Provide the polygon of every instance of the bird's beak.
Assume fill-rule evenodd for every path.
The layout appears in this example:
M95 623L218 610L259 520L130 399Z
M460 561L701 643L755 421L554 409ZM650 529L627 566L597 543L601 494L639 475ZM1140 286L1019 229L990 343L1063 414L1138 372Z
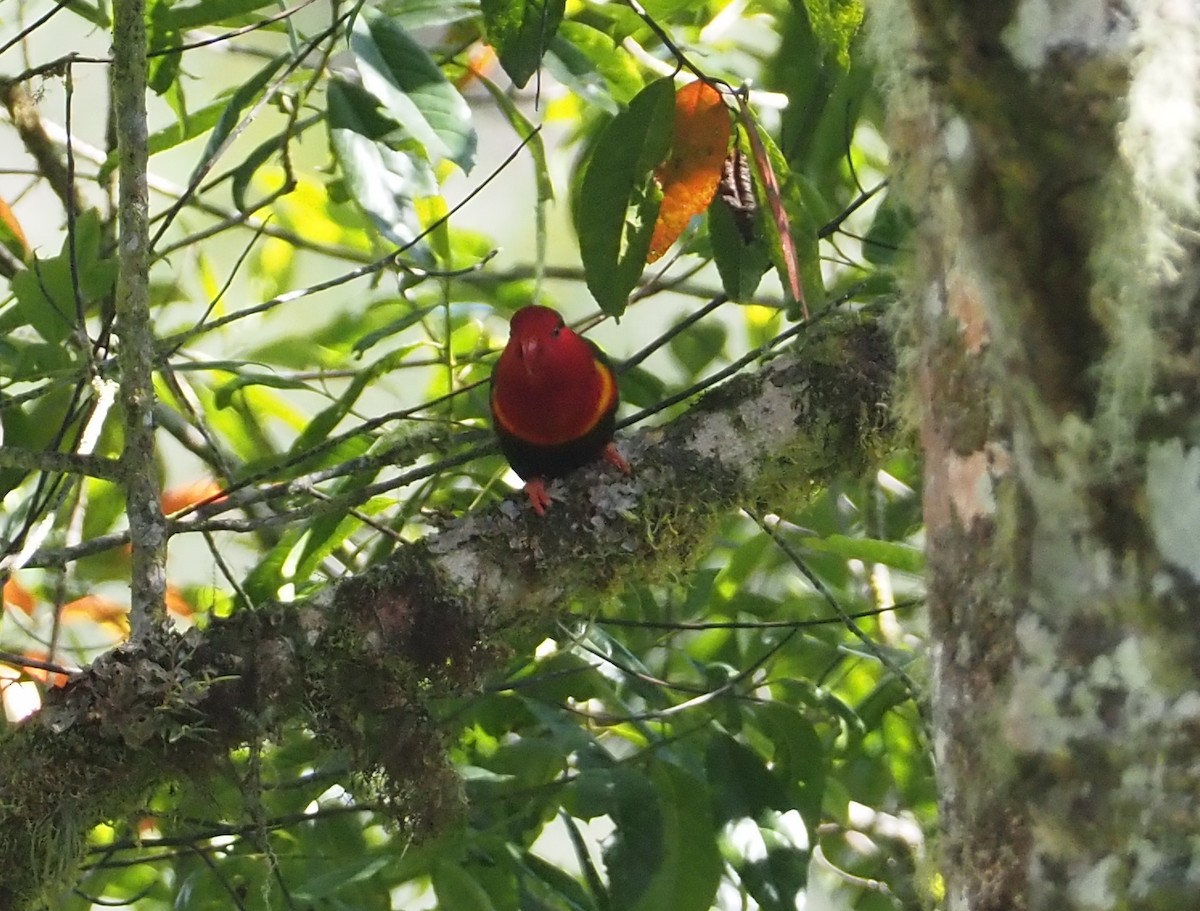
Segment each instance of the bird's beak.
M534 338L529 338L521 341L520 346L523 366L527 374L532 376L541 348L540 340Z

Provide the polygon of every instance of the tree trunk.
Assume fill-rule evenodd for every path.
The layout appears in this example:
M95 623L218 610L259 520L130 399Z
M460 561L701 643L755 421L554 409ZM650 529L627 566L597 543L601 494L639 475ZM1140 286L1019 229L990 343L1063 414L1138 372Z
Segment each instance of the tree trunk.
M1200 296L1200 8L1191 0L1045 3L962 0L888 0L871 5L873 42L886 94L898 189L916 216L916 255L903 335L925 460L934 719L941 794L941 860L947 907L954 909L1194 909L1200 905L1200 356L1197 348Z

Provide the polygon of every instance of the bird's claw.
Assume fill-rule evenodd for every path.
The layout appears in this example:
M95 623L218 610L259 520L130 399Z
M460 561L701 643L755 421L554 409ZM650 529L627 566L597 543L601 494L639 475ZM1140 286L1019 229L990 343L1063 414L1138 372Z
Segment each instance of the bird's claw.
M544 480L540 478L532 478L524 486L524 490L535 513L539 516L544 516L546 510L552 502Z
M632 470L629 464L620 453L614 442L609 442L602 451L602 459L619 470L623 474L627 476L632 475Z

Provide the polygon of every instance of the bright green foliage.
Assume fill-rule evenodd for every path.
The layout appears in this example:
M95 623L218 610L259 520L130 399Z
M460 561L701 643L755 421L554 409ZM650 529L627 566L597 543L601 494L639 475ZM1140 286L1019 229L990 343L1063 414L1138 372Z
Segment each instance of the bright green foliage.
M680 51L710 79L754 87L748 98L777 178L811 309L853 288L848 305L879 306L910 218L881 193L840 218L885 176L873 89L856 41L861 2L753 0L737 18L723 1L643 0L656 31L626 3L392 0L287 9L257 0L150 2L152 287L160 474L169 493L203 479L231 496L175 518L167 577L182 599L174 620L206 628L213 618L318 595L475 511L524 510L488 431L487 380L512 312L537 298L576 321L600 311L609 317L592 333L618 364L625 416L654 409L617 438L677 417L720 370L756 370L777 337L798 327L777 279L783 241L757 185L749 241L716 203L649 272L643 265L659 199L653 171L668 153ZM90 911L93 901L145 911L209 909L703 911L715 906L787 911L805 898L839 909L915 908L928 883L922 834L935 812L928 746L908 682L922 679L920 471L902 451L874 472L816 491L800 476L787 503L753 503L726 517L691 569L587 602L563 604L559 622L528 631L494 630L501 669L476 692L450 692L416 681L467 794L462 818L420 841L375 804L379 785L349 772L350 755L261 705L255 742L224 756L203 756L145 799L144 811L95 830L77 889L48 897L49 911ZM22 451L119 456L123 444L122 411L115 401L114 222L108 184L116 161L100 116L86 118L75 100L74 200L69 209L20 136L4 134L12 165L36 175L0 185L33 254L0 258L0 541L13 579L0 620L1 683L24 655L80 666L122 640L123 626L86 597L122 604L128 573L122 486L111 481L35 470ZM57 56L107 25L108 4L70 3L52 21ZM52 74L38 116L60 124L65 101ZM48 61L22 59L19 42L0 61L5 76ZM28 0L21 24L52 10L53 0ZM341 685L371 690L381 684L365 670ZM15 34L17 17L0 17L0 47ZM645 530L667 549L673 528ZM175 736L201 742L205 731L184 726Z
M528 0L481 0L481 7L484 18L484 35L497 51L501 63L505 71L517 87L523 87L536 71L563 18L566 0L543 0L539 3Z
M820 46L828 57L832 57L841 68L851 67L851 45L863 22L864 6L862 0L805 0L804 5L809 22Z

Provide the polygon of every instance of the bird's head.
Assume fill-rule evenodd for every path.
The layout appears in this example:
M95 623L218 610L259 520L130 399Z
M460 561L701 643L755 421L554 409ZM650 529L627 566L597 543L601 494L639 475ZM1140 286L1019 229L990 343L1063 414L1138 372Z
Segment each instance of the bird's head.
M551 378L592 362L593 355L586 342L566 325L561 315L551 308L531 304L517 311L511 319L510 338L501 359L510 370L518 366L530 379Z

